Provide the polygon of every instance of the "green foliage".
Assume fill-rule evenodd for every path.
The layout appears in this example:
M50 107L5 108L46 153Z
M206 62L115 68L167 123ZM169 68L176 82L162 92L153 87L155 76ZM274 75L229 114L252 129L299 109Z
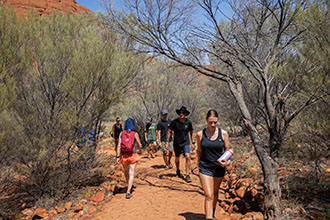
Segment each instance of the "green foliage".
M96 144L83 144L76 148L76 142L83 138L92 130L99 132L100 124L104 119L106 111L121 100L122 95L136 74L140 60L138 56L123 50L123 45L115 39L110 31L99 22L99 18L86 14L52 14L48 17L40 17L36 15L31 15L25 20L18 20L13 12L7 13L5 9L0 8L0 45L1 49L0 66L1 70L0 87L1 94L0 123L1 130L0 135L0 170L5 169L7 165L13 167L20 162L28 169L14 169L18 176L25 176L23 185L18 178L11 180L36 199L42 196L65 197L71 192L72 188L79 187L87 182L90 177L90 169L97 166L95 155ZM81 126L85 127L86 133L82 135L78 133Z

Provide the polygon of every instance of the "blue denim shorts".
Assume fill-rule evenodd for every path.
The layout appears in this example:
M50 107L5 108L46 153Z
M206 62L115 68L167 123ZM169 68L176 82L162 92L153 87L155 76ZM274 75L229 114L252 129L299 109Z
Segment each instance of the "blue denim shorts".
M180 146L174 146L174 148L175 156L178 157L181 155L179 154L183 154L185 155L186 153L190 154L190 145L186 145L182 147Z
M211 169L213 168L209 168L201 167L199 164L199 172L205 175L213 177L224 177L226 169L220 166L220 165L215 167L215 168Z
M152 143L156 142L156 140L148 140L147 142L147 146L149 146L149 144L154 144Z

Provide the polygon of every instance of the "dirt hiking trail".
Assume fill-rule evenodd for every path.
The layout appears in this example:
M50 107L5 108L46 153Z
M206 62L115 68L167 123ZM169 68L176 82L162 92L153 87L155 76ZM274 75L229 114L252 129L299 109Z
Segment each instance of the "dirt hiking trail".
M101 212L96 213L91 219L96 220L118 219L123 220L135 219L136 220L155 219L160 220L164 219L193 220L205 219L204 210L204 198L203 191L200 185L198 174L198 170L196 162L196 154L192 154L192 182L188 183L175 175L177 169L173 168L171 169L165 168L162 156L162 152L158 151L153 159L146 158L145 154L141 155L136 170L134 184L136 188L131 199L125 199L126 191L124 182L121 183L122 188L115 194L111 201L105 204ZM184 174L184 168L185 162L183 157L181 157L180 164L181 173ZM112 146L108 153L115 154ZM172 163L174 167L174 157L172 157ZM217 219L221 219L219 215L216 215ZM216 209L221 209L218 205ZM120 179L124 180L123 175Z

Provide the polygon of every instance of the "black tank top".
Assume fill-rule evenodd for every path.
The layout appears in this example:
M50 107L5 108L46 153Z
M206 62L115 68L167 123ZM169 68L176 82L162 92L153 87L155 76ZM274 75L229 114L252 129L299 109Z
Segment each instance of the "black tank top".
M114 134L116 138L119 138L120 134L122 131L122 126L120 123L118 128L116 123L114 126L115 126L115 134Z
M223 139L222 140L221 130L222 129L218 128L218 135L216 139L214 140L209 140L207 136L206 135L206 127L203 131L202 139L201 140L202 154L200 160L199 166L203 168L210 168L212 169L220 165L217 161L218 158L223 154L225 147Z

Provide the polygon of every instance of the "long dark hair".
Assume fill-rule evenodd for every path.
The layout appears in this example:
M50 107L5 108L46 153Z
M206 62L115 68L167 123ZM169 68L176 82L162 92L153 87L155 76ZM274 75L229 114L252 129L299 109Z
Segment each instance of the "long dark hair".
M206 119L208 119L210 117L217 117L218 119L218 114L216 110L212 109L208 111L207 114Z

